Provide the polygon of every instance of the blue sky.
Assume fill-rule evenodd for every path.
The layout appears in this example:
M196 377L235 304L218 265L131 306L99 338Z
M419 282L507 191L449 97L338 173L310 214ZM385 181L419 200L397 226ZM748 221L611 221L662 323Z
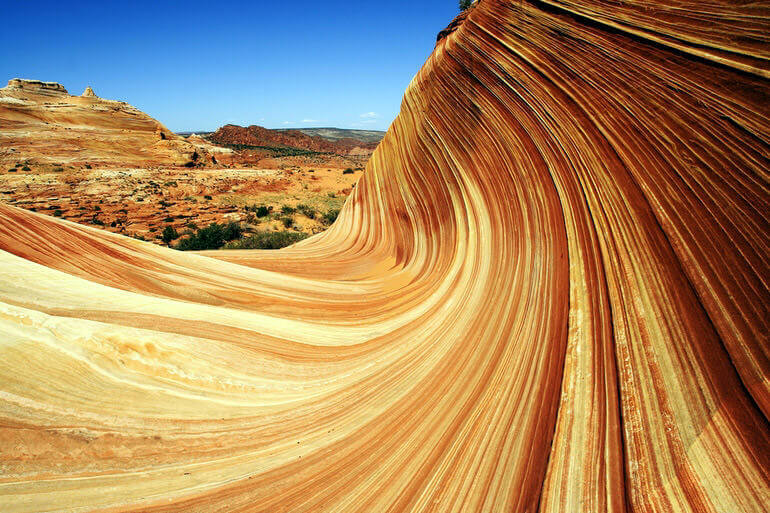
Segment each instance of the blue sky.
M125 101L148 113L175 131L215 129L224 124L258 124L272 128L292 126L329 126L385 130L398 112L404 89L433 49L436 35L458 13L457 0L362 0L188 1L25 1L2 0L2 18L8 22L0 37L0 82L16 77L61 82L71 94L80 94L88 84L101 97Z

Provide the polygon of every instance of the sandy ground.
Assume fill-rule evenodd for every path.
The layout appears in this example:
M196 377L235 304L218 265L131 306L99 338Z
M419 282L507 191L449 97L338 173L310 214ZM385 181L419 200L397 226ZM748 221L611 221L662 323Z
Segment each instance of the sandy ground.
M0 170L0 201L23 208L162 244L161 233L166 226L172 226L180 233L216 222L241 221L247 230L286 230L286 217L292 220L288 229L312 234L324 230L328 224L323 220L324 213L341 208L362 171L346 172L338 168L320 168L279 164L285 169L235 168L92 168L28 164L29 171L24 171L25 164L19 161L18 166ZM281 213L284 206L294 208L298 205L306 205L313 218L299 212ZM269 216L259 217L252 210L262 204L272 211Z

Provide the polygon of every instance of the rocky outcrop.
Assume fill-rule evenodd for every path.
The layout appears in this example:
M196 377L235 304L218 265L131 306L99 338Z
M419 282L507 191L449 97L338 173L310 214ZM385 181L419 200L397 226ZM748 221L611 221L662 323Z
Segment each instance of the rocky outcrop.
M1 90L13 90L29 92L34 94L59 96L60 95L68 95L67 90L61 84L54 82L43 82L38 80L34 80L14 78L9 81L7 86Z
M175 512L250 511L640 513L654 512L765 513L770 495L770 258L770 126L767 64L770 30L766 8L755 2L532 2L483 0L442 40L405 93L401 110L332 228L285 251L184 254L0 205L0 460L3 466L1 509L10 513L49 510Z
M0 91L0 148L14 150L0 151L0 167L26 161L48 164L127 166L177 166L210 162L208 152L174 134L158 121L128 104L97 97L89 85L82 96L70 96L64 87L57 83L15 79Z
M274 147L288 147L311 151L347 155L354 149L363 149L374 150L379 142L366 142L350 138L341 138L333 141L317 136L311 136L303 133L298 130L274 130L255 125L244 127L233 125L225 125L211 135L209 140L222 145L240 145Z

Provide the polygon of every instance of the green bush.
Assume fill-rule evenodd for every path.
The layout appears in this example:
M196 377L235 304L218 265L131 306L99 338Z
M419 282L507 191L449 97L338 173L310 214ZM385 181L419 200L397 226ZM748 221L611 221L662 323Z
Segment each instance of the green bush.
M202 250L217 249L223 246L226 242L241 238L243 231L239 224L235 222L231 222L227 224L222 224L214 223L205 228L199 229L187 238L182 240L176 245L176 249L185 251L190 250Z
M22 167L22 171L31 171L31 168L28 166L26 165Z
M343 174L353 174L354 172L354 170L350 168L348 168L343 171Z
M212 196L210 195L204 195L204 199L207 200L212 200Z
M256 214L257 217L261 218L266 216L270 214L270 210L267 206L261 205L260 206L256 206L252 207L252 211Z
M55 210L54 209L53 216L57 217L61 217L63 215L63 211L59 209Z
M17 172L17 169L16 168L12 168L7 170L9 171L7 172L12 173Z
M315 209L307 205L303 204L299 204L298 206L297 204L297 210L301 213L307 217L311 219L315 219L316 213Z
M52 169L52 172L62 172L64 171L63 167L56 167Z
M323 216L323 222L326 224L330 225L335 222L341 210L337 209L330 209L330 210L326 212Z
M300 241L308 237L306 233L288 231L266 232L261 231L252 235L236 241L231 242L225 245L225 249L279 249L290 245Z
M284 227L288 228L292 226L294 222L293 218L286 216L280 219L284 226Z
M167 244L179 237L179 235L177 231L174 227L169 225L165 227L162 233L162 238L163 242Z
M466 10L472 5L473 1L474 0L459 0L459 7L462 11Z
M284 214L289 215L295 213L297 209L288 205L283 205L281 209L281 213Z

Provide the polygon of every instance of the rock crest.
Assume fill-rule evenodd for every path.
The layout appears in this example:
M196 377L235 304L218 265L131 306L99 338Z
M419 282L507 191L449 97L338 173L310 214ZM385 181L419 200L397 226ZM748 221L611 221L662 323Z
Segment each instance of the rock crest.
M15 78L8 81L7 89L26 90L39 94L67 95L68 91L60 84L56 82L45 82L37 80L23 79Z

